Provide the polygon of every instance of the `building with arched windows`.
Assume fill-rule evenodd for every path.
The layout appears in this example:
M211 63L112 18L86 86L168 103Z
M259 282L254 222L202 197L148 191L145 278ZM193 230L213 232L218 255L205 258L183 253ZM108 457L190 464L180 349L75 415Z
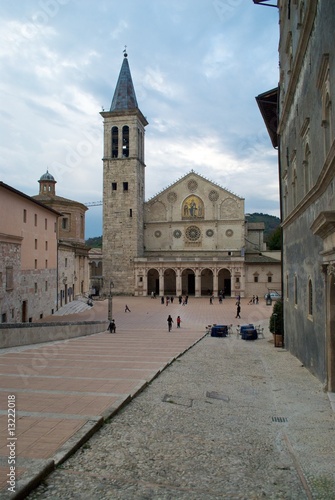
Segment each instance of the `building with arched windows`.
M38 195L33 196L34 199L55 210L61 213L57 225L58 254L57 258L58 262L57 277L57 308L63 306L69 302L80 296L88 295L89 291L89 256L88 258L89 247L85 243L85 214L87 207L79 202L62 197L57 195L55 187L57 182L51 174L47 171L38 181L40 186Z
M211 293L217 296L221 289L228 296L264 295L268 289L281 290L280 260L267 253L263 239L264 225L247 223L244 210L244 199L193 171L173 183L150 200L145 201L145 127L149 124L138 106L127 57L125 53L110 110L101 112L104 122L103 191L103 261L104 293L109 294L111 280L114 286L114 293L141 296L149 295L153 292L159 295L193 295L197 297Z
M279 65L280 71L279 88L258 96L265 121L273 143L279 146L279 171L282 219L283 263L283 300L285 347L322 382L328 391L335 393L335 132L335 118L332 104L335 99L335 53L333 39L335 24L335 2L304 0L278 0L279 18ZM268 105L274 108L267 107L264 98L265 94L268 98Z

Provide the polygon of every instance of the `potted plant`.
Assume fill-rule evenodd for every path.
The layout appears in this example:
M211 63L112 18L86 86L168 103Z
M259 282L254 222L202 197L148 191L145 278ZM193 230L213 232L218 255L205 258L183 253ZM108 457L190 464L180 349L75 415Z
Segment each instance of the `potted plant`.
M280 299L274 303L272 314L270 318L269 327L270 332L273 333L274 339L274 347L283 347L284 332L283 317L283 303Z

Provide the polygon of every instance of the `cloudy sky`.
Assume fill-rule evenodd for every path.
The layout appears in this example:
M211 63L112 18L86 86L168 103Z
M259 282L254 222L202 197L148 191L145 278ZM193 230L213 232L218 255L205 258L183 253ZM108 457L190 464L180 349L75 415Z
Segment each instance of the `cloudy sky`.
M85 203L102 200L102 149L103 128L100 110L109 109L123 58L123 49L127 45L128 58L139 107L150 123L146 128L146 200L192 170L244 198L246 213L258 212L279 215L277 152L273 149L255 99L257 95L278 86L278 10L274 8L254 5L252 0L83 0L2 0L0 4L0 83L1 87L0 144L0 180L29 195L38 194L38 179L48 169L57 180L56 191L58 195ZM86 216L86 237L102 235L102 208L91 207Z

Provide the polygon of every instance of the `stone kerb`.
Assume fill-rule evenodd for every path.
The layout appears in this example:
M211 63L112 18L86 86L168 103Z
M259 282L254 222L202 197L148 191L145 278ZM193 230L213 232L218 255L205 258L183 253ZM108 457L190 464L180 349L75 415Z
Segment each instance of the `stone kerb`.
M77 322L59 322L45 323L3 324L0 325L0 348L7 348L39 343L62 340L89 335L106 331L108 323L105 321L79 321Z

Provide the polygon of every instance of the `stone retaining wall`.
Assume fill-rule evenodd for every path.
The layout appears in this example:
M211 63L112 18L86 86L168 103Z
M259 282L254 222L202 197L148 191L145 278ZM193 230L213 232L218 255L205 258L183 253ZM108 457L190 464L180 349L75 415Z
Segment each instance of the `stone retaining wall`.
M106 331L108 324L106 321L82 321L69 323L63 322L41 323L7 324L0 324L0 348L6 348L25 345L47 342L63 340L76 337L89 335Z

